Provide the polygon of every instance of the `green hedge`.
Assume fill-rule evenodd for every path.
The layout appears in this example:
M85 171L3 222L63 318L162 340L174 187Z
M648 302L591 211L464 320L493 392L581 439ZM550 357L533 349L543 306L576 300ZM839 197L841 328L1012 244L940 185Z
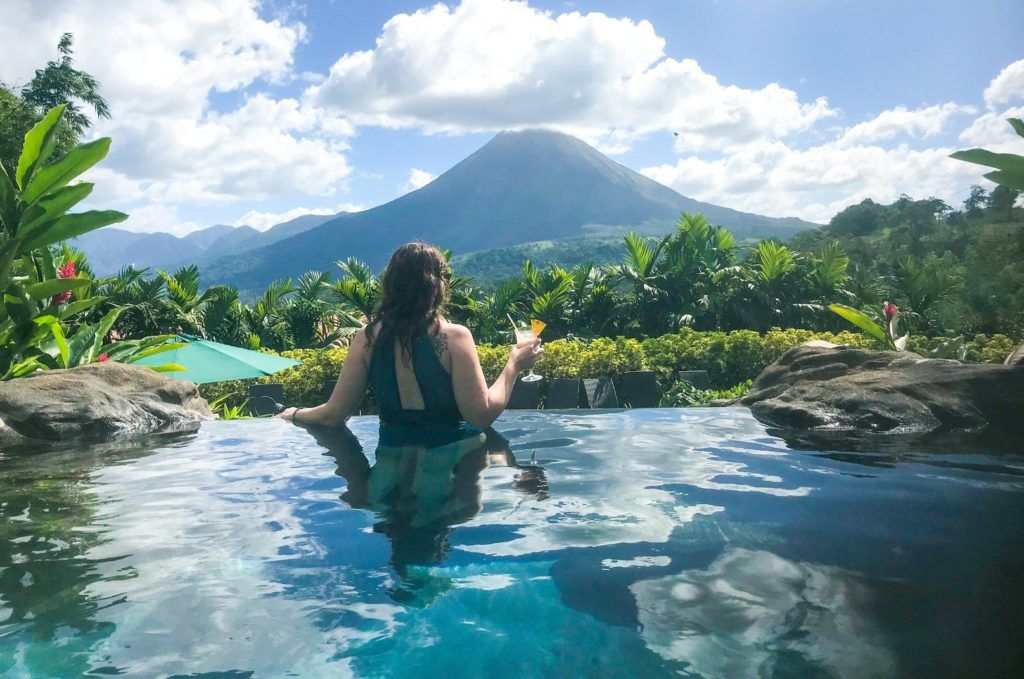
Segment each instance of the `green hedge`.
M619 374L632 370L652 369L666 388L674 386L677 372L683 370L708 370L712 390L728 390L756 377L765 367L790 349L815 339L864 348L882 348L860 333L820 333L797 329L773 329L762 335L752 331L702 332L685 329L680 333L642 340L601 338L590 341L569 339L549 341L535 371L546 377L588 378ZM346 355L346 349L285 351L282 355L303 361L301 365L258 381L283 383L287 405L312 406L322 402L324 384L337 376ZM977 336L966 341L968 362L1002 362L1020 342L1004 335ZM509 350L508 345L479 345L478 351L485 376L490 382L496 378L505 365ZM243 399L248 386L253 381L203 385L200 390L207 399L234 393L236 402ZM908 349L925 355L939 347L946 339L911 336Z

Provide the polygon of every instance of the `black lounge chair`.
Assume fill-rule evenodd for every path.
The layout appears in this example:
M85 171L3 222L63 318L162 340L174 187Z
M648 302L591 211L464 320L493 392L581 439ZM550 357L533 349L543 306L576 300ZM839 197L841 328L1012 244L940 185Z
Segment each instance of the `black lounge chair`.
M622 374L623 399L628 406L634 408L641 408L658 407L660 400L660 389L654 371L630 371Z
M689 382L693 387L700 389L706 389L710 388L710 382L707 370L684 370L677 373L678 380Z
M600 378L583 380L586 403L585 407L594 408L617 408L621 407L612 377L602 377Z
M517 378L507 408L510 409L522 409L529 410L539 408L541 387L544 381L540 380L529 382L524 382L521 378Z
M277 383L271 383L269 384L257 384L249 386L248 395L249 399L247 407L252 414L256 416L274 415L278 410L278 405L284 402L284 393L283 384Z
M580 407L582 386L581 380L568 378L556 378L551 381L548 391L545 408L550 409L572 409Z

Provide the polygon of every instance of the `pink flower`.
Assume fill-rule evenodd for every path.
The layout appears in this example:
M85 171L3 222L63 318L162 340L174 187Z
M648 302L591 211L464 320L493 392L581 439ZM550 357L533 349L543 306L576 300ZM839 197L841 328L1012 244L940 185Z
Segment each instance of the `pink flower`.
M105 362L109 361L109 355L105 353L101 353L98 358L98 362Z
M57 273L60 279L74 278L76 274L76 266L74 261L68 261L60 267ZM71 291L66 291L54 295L51 300L51 305L55 306L59 306L66 303L71 297Z
M885 301L883 304L883 311L885 318L887 322L891 321L898 313L898 308L895 304Z

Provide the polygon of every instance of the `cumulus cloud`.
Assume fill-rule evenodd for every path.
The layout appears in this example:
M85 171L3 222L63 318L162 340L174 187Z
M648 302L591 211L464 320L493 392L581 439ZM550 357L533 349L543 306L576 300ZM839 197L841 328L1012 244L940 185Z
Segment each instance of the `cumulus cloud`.
M418 168L411 168L409 178L401 188L403 194L419 189L436 179L437 175Z
M882 202L892 201L903 193L919 196L936 196L949 199L962 193L967 186L978 181L978 171L966 164L948 158L953 148L912 149L905 145L890 149L879 146L848 146L835 142L803 149L793 148L780 141L752 143L723 158L707 160L694 156L683 158L673 164L643 168L642 173L689 196L741 210L772 216L795 216L823 224L845 206L869 198Z
M911 110L903 106L884 111L874 118L855 125L845 131L839 140L839 144L851 146L890 140L903 135L926 138L936 135L943 131L950 118L956 114L977 112L975 108L950 102L940 105L935 105Z
M930 138L946 131L956 115L976 115L957 137L966 145L983 147L998 151L1018 152L1020 141L1005 118L1024 116L1024 105L991 109L996 104L1020 103L1024 98L1024 59L1004 68L985 89L985 100L990 109L979 116L975 108L951 102L914 109L898 106L843 131L833 140L802 148L785 140L762 139L737 147L714 159L689 154L675 162L644 168L640 172L691 197L769 216L795 216L820 223L825 222L844 207L867 198L886 203L905 193L917 197L936 196L954 204L962 198L971 184L985 183L977 167L947 157L961 146L939 146L916 149L904 142L894 146L883 145L901 137Z
M357 212L367 209L363 205L352 203L342 203L333 207L316 207L312 208L298 207L283 212L249 211L234 222L232 226L249 226L260 231L264 231L274 226L305 215L333 215L339 212Z
M39 3L17 0L5 4L5 19L0 28L0 43L19 46L0 65L0 80L15 84L27 81L33 69L53 57L58 37L65 31L74 32L77 65L97 77L114 116L98 122L93 133L114 137L110 156L94 179L102 178L102 197L165 206L148 212L173 216L175 205L222 204L285 195L332 195L342 188L350 170L345 155L353 128L347 121L288 98L275 99L265 94L244 94L247 87L283 82L292 77L294 50L307 36L303 24L284 18L270 20L259 16L257 3L247 0L227 0L213 4L199 0L139 0L114 5L75 0L59 3ZM127 227L147 230L155 225L133 207ZM215 111L210 97L235 92L238 102ZM168 221L164 230L181 231L180 223Z
M649 22L574 12L555 15L512 0L465 0L454 9L442 4L410 14L398 14L384 24L374 49L344 54L332 67L326 82L307 89L307 100L347 115L358 123L452 132L492 130L544 126L574 133L611 151L624 150L632 140L656 130L676 130L680 148L701 149L725 148L767 136L777 137L808 129L818 121L836 114L824 98L804 103L794 92L771 82L758 90L722 84L691 59L676 60L664 56L665 43Z
M996 109L998 106L1024 100L1024 58L1005 67L991 82L984 92L984 98L987 106L991 109Z

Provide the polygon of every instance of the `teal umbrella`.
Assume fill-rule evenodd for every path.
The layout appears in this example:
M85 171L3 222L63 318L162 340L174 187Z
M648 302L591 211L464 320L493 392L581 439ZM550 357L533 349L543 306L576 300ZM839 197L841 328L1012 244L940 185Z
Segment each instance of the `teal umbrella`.
M299 364L299 361L201 339L187 335L179 335L174 342L186 342L184 346L135 361L135 365L157 366L169 363L178 364L184 367L185 371L163 373L169 377L201 384L225 381L263 377Z

